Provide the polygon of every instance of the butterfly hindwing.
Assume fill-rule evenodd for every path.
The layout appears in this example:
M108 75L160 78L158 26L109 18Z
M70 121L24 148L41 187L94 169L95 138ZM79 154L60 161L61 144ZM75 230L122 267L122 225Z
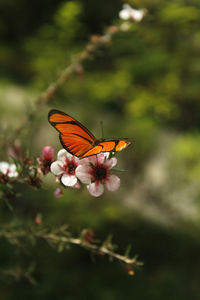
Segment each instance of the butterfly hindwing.
M97 145L93 147L89 150L83 154L82 158L85 157L97 154L103 152L116 152L120 151L126 147L130 144L130 142L126 140L111 140L101 141L100 139L99 143L97 140L96 143Z

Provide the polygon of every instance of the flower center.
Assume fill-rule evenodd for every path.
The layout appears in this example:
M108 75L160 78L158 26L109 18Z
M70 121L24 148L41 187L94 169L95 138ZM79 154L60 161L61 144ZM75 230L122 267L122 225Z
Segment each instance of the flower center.
M99 167L96 167L94 171L94 175L95 179L100 180L106 179L105 178L107 174L107 170L103 167L97 166Z
M68 165L68 173L70 174L74 174L75 172L76 167L75 164L71 163L69 164Z

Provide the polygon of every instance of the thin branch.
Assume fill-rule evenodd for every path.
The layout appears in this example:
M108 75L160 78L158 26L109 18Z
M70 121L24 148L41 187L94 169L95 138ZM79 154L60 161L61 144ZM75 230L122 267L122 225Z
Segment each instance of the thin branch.
M43 93L36 99L35 104L35 110L36 110L42 105L47 103L53 96L59 87L63 85L69 78L72 73L76 73L84 61L85 61L101 47L104 46L109 45L111 41L114 34L119 31L119 28L115 26L109 26L103 35L95 35L91 36L89 43L85 46L84 50L78 54L72 57L71 61L73 62L62 71L61 72L57 79L51 83L49 85ZM27 123L33 120L36 114L32 110L27 116L26 120L17 128L15 132L15 136L18 136L21 131L25 128Z
M143 264L135 258L131 258L126 255L122 255L118 253L113 250L114 246L111 241L103 243L102 245L97 245L94 241L89 242L82 236L79 238L75 238L70 236L69 232L63 231L62 228L57 230L56 233L49 232L43 230L37 231L32 228L25 230L21 230L16 227L11 227L9 230L3 229L0 232L0 239L3 238L7 239L10 243L22 246L22 239L29 239L31 238L42 239L50 243L51 245L58 246L61 244L65 246L70 245L76 245L86 249L91 252L102 255L106 255L111 258L115 259L133 267L137 267Z
M110 257L114 258L125 263L126 264L137 265L137 260L134 258L132 259L128 257L121 255L111 250L110 250L105 246L99 246L95 244L86 242L82 239L77 238L65 237L56 236L55 234L48 233L50 234L37 234L36 232L35 236L41 238L45 240L50 240L56 242L60 242L68 244L78 245L91 251L96 253L106 255Z

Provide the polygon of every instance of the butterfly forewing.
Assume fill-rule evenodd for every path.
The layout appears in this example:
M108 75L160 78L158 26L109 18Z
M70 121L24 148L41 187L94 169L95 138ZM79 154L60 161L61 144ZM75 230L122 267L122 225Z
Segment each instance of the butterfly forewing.
M48 118L50 123L62 123L74 121L74 120L75 119L70 116L60 111L56 110L51 110L49 113Z
M84 126L76 120L63 112L56 110L52 110L49 112L48 119L52 126L54 126L60 133L61 134L73 133L82 136L87 139L92 143L94 143L95 139L95 138L91 132Z
M74 155L78 157L81 157L82 155L93 147L95 140L95 138L89 130L80 123L70 116L60 111L56 110L51 110L49 113L48 119L52 126L53 126L59 131L60 135L60 141L64 148Z

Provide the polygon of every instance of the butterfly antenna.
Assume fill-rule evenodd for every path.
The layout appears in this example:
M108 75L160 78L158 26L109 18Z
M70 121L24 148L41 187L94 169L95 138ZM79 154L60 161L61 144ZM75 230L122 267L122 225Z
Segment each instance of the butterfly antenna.
M101 119L100 123L101 129L101 134L102 132L101 136L103 140L104 138L104 132L103 125L103 121Z

